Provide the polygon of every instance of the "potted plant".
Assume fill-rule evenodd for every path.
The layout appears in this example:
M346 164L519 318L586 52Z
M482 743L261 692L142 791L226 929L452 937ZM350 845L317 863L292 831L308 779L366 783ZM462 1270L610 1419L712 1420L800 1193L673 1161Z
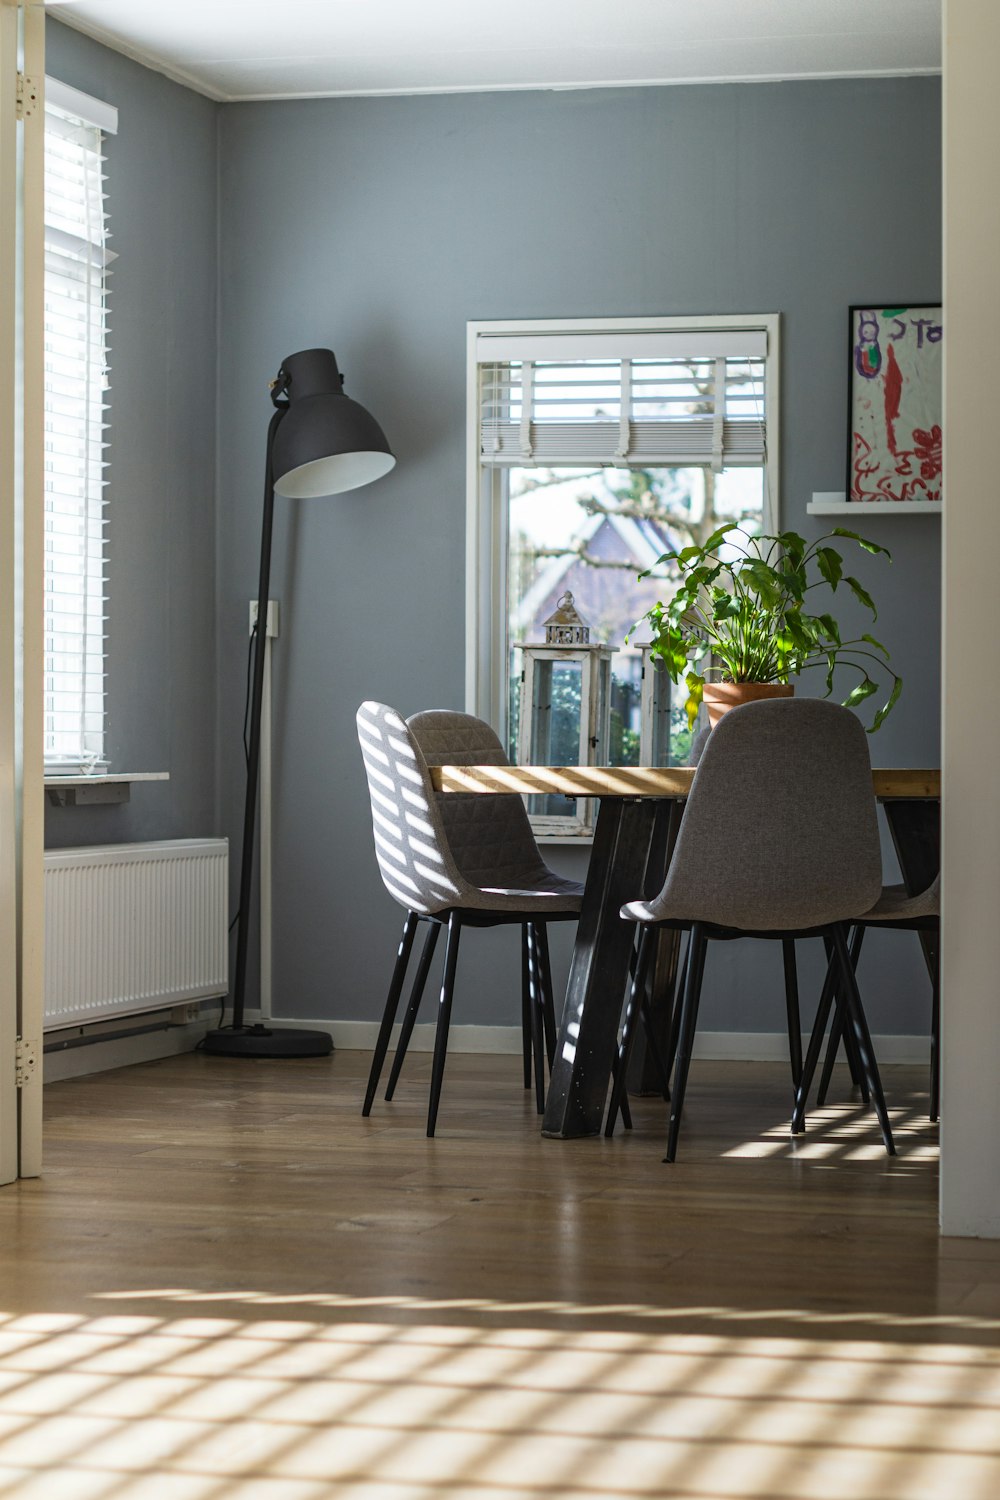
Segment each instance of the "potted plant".
M810 544L794 532L753 536L734 522L718 528L703 545L692 545L661 555L657 565L674 563L680 576L672 599L655 603L637 624L648 621L653 633L652 658L661 660L673 681L687 685L686 711L692 727L704 697L712 726L729 707L761 697L792 695L790 677L818 667L826 672L826 697L831 694L837 666L851 666L861 677L844 702L852 708L879 691L879 678L886 673L893 681L887 700L876 712L868 732L878 729L899 698L903 681L891 668L887 649L870 633L845 640L831 613L811 614L813 590L825 589L834 594L841 583L877 618L875 603L857 579L844 573L843 555L828 542L834 537L848 539L869 553L891 557L886 549L839 526Z

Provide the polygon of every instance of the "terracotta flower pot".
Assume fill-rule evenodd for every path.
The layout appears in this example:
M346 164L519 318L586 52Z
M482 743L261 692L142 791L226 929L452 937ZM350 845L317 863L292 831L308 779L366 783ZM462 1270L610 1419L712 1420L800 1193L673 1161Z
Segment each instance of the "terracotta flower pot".
M703 694L709 718L710 727L714 728L724 714L729 710L747 703L774 698L786 698L794 695L794 686L790 684L746 682L705 683Z

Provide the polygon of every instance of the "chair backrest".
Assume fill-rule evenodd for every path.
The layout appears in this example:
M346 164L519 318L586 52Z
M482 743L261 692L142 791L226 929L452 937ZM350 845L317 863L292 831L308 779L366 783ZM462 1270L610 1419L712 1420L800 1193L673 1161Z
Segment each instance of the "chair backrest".
M425 762L402 716L386 705L367 700L358 710L356 720L370 794L375 850L386 890L406 908L429 914L462 904L466 885L450 853L437 798Z
M711 732L710 726L704 725L697 731L692 740L687 761L688 767L696 767L699 763Z
M392 897L410 909L430 914L457 906L482 906L481 888L517 887L546 871L520 797L516 794L438 794L431 783L429 768L442 765L509 764L493 729L473 716L445 710L422 711L406 721L390 707L369 700L358 709L357 726L369 786L376 853L383 880Z
M438 807L452 858L467 881L475 887L517 887L547 874L520 794L447 794L437 795ZM427 766L483 764L504 767L510 763L493 728L475 716L448 710L427 710L412 715L406 723Z
M866 734L852 712L822 700L788 699L748 704L729 711L708 737L697 768L665 885L651 905L657 916L703 921L746 930L776 930L814 927L856 916L875 903L883 887L880 844Z

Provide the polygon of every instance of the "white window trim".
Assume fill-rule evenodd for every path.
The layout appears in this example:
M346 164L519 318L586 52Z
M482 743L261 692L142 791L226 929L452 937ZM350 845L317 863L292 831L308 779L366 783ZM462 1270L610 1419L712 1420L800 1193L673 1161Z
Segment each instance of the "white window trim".
M656 318L602 318L535 320L470 321L467 325L466 613L465 708L500 730L505 722L506 662L501 663L496 641L507 634L502 612L506 607L506 568L499 470L483 467L480 457L478 342L481 337L533 336L748 330L766 330L768 345L765 387L768 462L765 467L763 526L768 533L779 529L780 395L780 314L753 315L667 316Z

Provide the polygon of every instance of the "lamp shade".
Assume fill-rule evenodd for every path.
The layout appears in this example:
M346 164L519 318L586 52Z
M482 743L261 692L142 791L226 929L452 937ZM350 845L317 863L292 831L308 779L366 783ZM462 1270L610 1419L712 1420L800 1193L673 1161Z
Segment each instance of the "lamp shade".
M310 498L328 496L361 486L388 473L396 463L381 427L364 407L343 394L343 382L332 350L312 348L284 359L278 379L288 397L288 408L273 437L272 470L275 493L288 498Z

